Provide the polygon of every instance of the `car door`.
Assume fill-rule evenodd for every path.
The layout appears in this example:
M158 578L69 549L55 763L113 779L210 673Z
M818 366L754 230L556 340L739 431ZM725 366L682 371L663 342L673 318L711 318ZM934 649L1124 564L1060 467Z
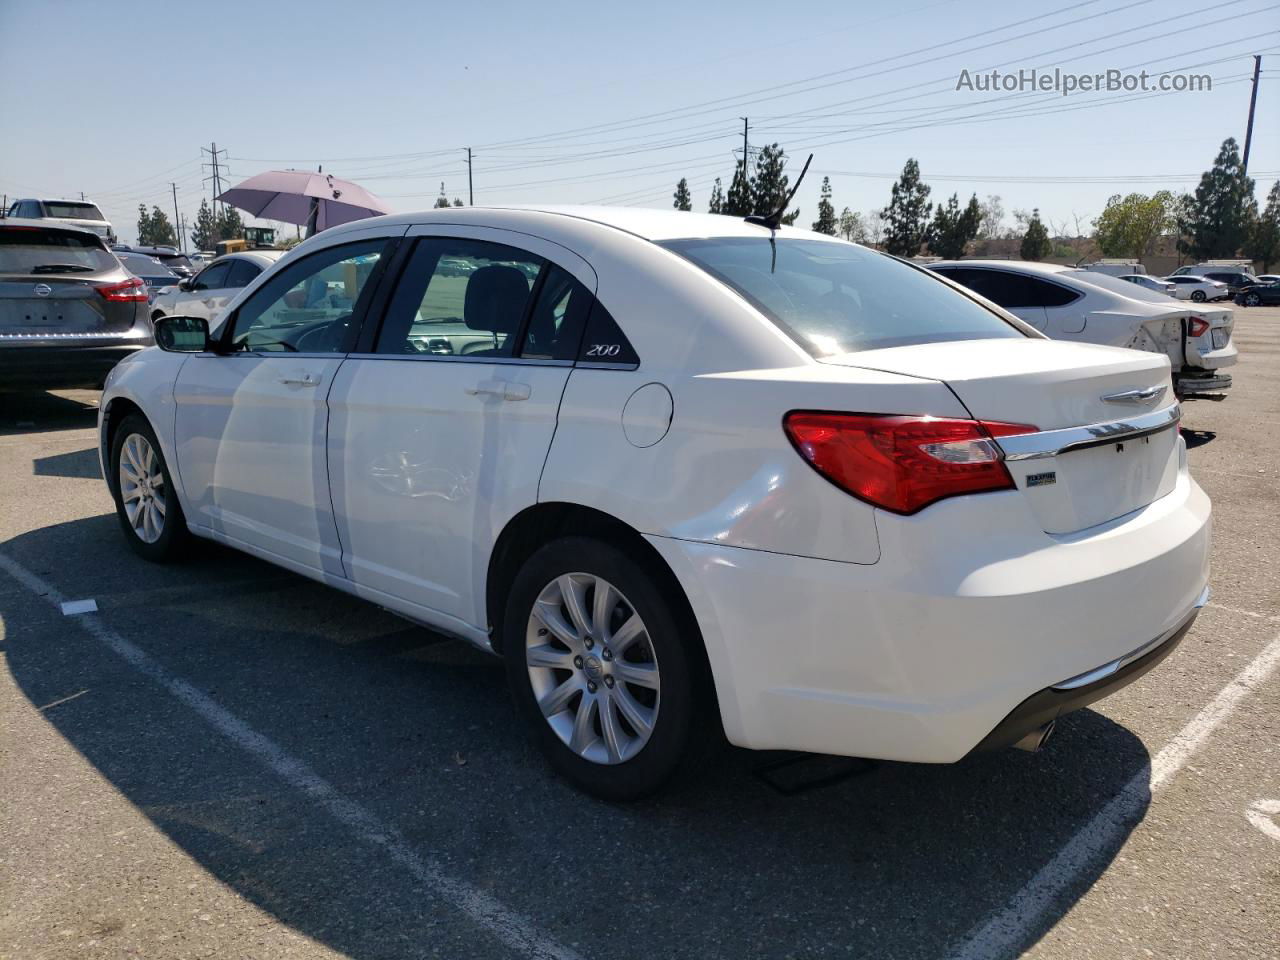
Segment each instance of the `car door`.
M175 432L179 473L191 508L189 520L223 539L304 572L342 577L339 544L331 507L326 462L327 395L336 374L353 342L392 239L383 232L369 233L321 249L287 265L261 284L228 318L217 352L192 355L182 367L175 385Z
M442 626L482 632L487 624L483 587L494 541L511 516L537 502L538 483L554 431L561 397L594 296L595 274L585 261L556 244L501 230L439 227L411 229L400 275L376 339L342 365L330 396L329 473L345 569L362 595Z
M1002 307L1039 330L1045 330L1046 320L1044 307L1036 303L1030 295L1030 288L1023 275L997 269L983 267L979 268L944 268L939 271L949 278L965 286Z

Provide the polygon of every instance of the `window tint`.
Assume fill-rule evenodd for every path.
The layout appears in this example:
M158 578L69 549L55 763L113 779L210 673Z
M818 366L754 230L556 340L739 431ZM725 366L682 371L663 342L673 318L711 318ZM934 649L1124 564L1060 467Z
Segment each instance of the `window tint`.
M101 221L105 219L99 210L94 204L85 202L64 202L50 201L45 203L48 217L55 218L78 219Z
M573 361L577 356L586 319L591 312L594 298L590 291L566 271L555 265L549 265L530 316L520 352L521 357Z
M457 355L484 357L510 357L514 350L514 339L528 311L532 288L545 261L536 255L505 245L460 238L423 238L417 242L391 301L376 348L378 353Z
M354 334L354 318L387 242L381 238L334 247L309 256L279 272L249 297L236 313L228 349L266 352L345 353Z
M257 266L247 260L237 259L231 261L230 271L226 286L230 288L241 288L248 285L262 271Z
M197 275L192 284L192 291L199 291L213 289L222 289L226 287L226 283L230 269L230 261L224 261L210 266Z

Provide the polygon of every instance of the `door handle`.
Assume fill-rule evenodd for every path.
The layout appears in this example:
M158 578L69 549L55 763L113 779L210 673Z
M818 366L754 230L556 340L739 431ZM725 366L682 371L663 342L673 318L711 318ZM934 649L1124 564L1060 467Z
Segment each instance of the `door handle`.
M516 401L528 399L531 394L531 389L528 385L497 380L484 380L473 386L464 388L468 395L492 396L502 399Z
M299 378L297 377L283 377L279 378L279 382L286 385L310 387L314 387L319 385L319 379L313 377L308 373Z

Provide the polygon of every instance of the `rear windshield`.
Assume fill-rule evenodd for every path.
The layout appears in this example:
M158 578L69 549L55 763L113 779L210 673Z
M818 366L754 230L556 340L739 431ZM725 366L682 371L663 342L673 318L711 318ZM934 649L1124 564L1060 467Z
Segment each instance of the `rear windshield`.
M1107 290L1138 300L1168 304L1170 297L1165 293L1137 284L1131 283L1121 278L1089 270L1067 270L1056 274L1061 277L1070 277Z
M175 284L179 278L175 274L156 258L138 254L116 253L121 262L130 272L139 277L172 279Z
M686 258L737 292L816 357L901 345L958 340L1024 337L1015 327L930 274L876 252L850 244L778 237L772 244L768 237L752 238L722 238L664 241L661 245Z
M79 219L99 221L106 221L97 206L91 203L72 202L46 201L45 206L48 216L54 218Z
M182 268L193 273L195 268L189 259L184 254L171 254L159 253L155 257L170 268Z
M120 269L115 257L104 248L96 236L76 232L0 226L0 272L31 274L80 273Z

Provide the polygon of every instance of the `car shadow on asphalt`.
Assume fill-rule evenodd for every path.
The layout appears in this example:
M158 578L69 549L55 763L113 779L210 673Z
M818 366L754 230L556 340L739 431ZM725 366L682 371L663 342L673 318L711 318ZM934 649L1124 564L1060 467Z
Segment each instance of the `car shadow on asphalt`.
M92 447L82 450L32 459L33 475L84 479L101 479L102 475L99 460L98 450Z
M45 433L67 430L91 428L96 426L98 411L97 400L99 391L69 391L69 395L42 392L0 393L0 437L36 432Z
M206 546L185 564L158 568L135 558L119 536L114 517L106 515L32 531L0 546L1 551L73 598L96 597L102 622L307 767L441 869L530 918L547 934L589 958L811 956L940 957L1019 890L1150 758L1131 731L1088 709L1064 718L1047 749L1036 755L1004 750L945 766L856 762L827 786L784 793L760 774L783 756L723 747L704 764L698 777L653 800L614 806L580 795L551 775L521 729L498 661L345 595L223 548ZM7 665L24 694L37 708L89 690L42 713L46 721L149 820L215 879L299 932L359 960L431 953L475 957L510 955L459 912L307 797L101 643L26 590L0 589ZM1084 870L1062 900L1049 904L1040 936L1090 887L1117 852L1119 841ZM818 758L817 768L839 771L847 762Z
M1183 437L1187 448L1192 449L1209 443L1216 439L1216 432L1209 430L1195 430L1183 427L1181 433Z

